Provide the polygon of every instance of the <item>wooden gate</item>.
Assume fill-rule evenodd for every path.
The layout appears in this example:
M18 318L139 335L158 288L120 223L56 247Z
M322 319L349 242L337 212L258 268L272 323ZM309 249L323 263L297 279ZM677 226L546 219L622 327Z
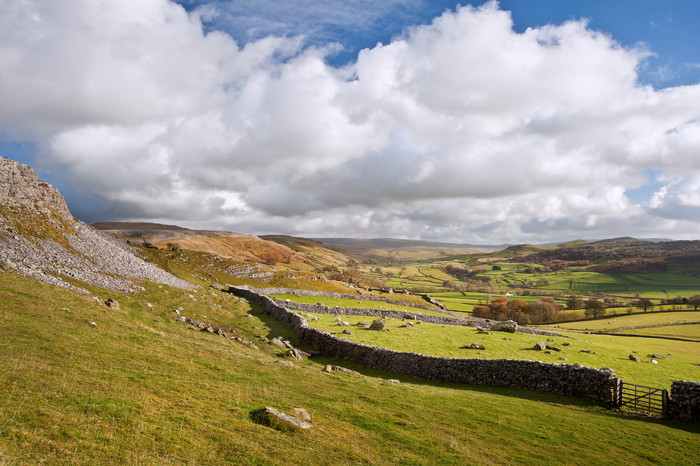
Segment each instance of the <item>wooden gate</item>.
M618 379L614 394L614 405L622 410L659 417L666 418L669 397L668 392L665 388L656 388L626 383Z

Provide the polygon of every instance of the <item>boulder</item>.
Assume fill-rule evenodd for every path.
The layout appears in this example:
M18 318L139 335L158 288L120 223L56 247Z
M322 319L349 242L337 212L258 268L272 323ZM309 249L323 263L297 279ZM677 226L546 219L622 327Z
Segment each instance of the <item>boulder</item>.
M184 316L179 316L177 319L177 321L182 322L186 322L186 317Z
M280 430L287 430L308 429L312 427L310 423L287 414L270 407L266 407L251 414L255 422L259 424L268 426Z
M270 344L284 348L286 348L286 346L283 342L282 339L283 338L278 336L274 338L269 341Z
M512 333L516 333L518 326L517 322L510 320L500 322L492 326L489 330L496 331L502 331Z
M371 330L384 331L386 328L386 320L382 319L375 319L371 324L369 328Z
M109 298L106 302L105 300L105 305L113 309L118 310L119 310L119 305L118 301L114 300L113 298Z
M460 348L467 349L475 349L484 350L485 348L486 347L482 344L478 343L470 343L472 344L465 345Z
M543 351L547 349L547 347L546 343L542 342L538 342L534 345L533 349Z
M349 329L345 329L341 332L344 334L348 335L352 335L352 333Z
M629 354L628 358L633 361L637 362L641 362L640 358L633 354Z
M665 359L665 356L662 355L658 353L652 353L650 357L654 359Z
M550 350L558 352L561 352L561 349L557 347L547 344L546 343L546 347L549 351Z

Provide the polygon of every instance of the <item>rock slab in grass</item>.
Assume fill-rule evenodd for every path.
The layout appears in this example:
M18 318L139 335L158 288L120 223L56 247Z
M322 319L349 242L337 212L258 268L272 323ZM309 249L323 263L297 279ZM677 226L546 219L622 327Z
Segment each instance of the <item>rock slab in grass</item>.
M508 320L496 324L491 327L490 330L495 331L502 331L512 333L516 333L518 326L517 322L512 320Z
M641 362L640 358L633 354L630 354L629 357L630 360L637 362Z
M472 344L465 345L460 348L467 349L475 349L484 350L485 348L486 347L482 344L476 343L470 343Z
M305 421L270 407L267 407L252 414L256 423L282 430L309 429L313 426Z
M547 348L547 346L545 342L538 342L534 345L533 349L541 351L545 351Z

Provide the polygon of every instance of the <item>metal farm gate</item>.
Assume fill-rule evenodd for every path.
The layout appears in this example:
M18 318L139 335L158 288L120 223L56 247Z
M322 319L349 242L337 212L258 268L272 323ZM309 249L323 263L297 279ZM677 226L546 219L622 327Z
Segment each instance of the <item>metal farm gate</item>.
M669 398L668 391L664 388L656 388L626 383L618 379L614 393L614 399L613 404L622 410L659 417L666 418Z

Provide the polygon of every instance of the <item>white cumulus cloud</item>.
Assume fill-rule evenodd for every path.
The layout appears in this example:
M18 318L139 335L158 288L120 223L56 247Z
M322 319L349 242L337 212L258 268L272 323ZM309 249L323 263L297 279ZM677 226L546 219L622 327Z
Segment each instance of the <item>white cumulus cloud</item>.
M108 220L100 212L126 219L154 219L191 226L318 236L395 236L492 243L622 235L693 237L699 222L700 85L655 90L638 84L637 74L650 52L643 48L623 48L607 33L591 30L584 20L515 32L510 15L495 2L446 12L430 24L412 28L389 43L360 51L356 61L340 69L327 64L324 47L306 45L299 35L263 36L242 45L223 32L205 32L200 18L218 13L210 7L188 14L180 5L164 0L63 0L0 1L0 136L37 145L36 166L53 171L71 186L70 205L89 220ZM662 172L668 181L646 205L632 203L624 191L641 187L647 170Z

